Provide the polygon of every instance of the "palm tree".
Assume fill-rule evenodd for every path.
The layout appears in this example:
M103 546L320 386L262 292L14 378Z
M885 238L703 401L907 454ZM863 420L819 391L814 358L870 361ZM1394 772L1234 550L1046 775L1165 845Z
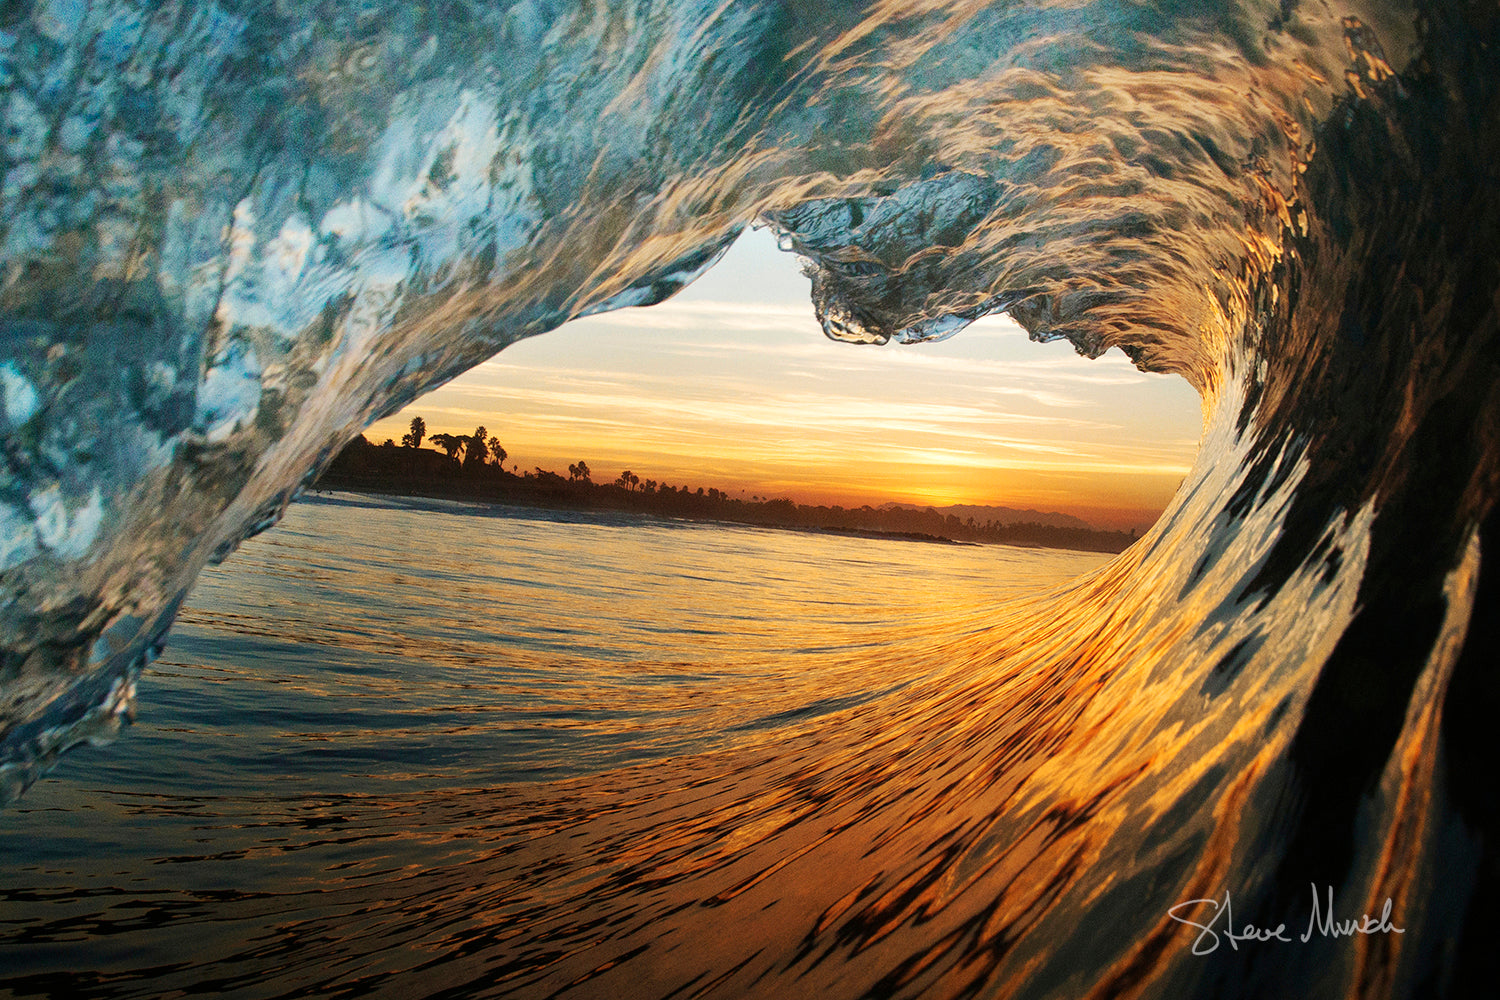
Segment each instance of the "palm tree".
M497 437L491 436L488 443L490 453L494 460L495 464L501 467L503 472L503 463L508 456L506 451L501 444Z
M464 447L463 466L483 466L488 455L488 434L486 428L480 424L471 435L462 439Z
M420 448L423 439L426 435L426 427L424 419L420 416L414 416L410 423L410 432L407 438L403 439L404 444L408 439L410 442L409 446L413 448Z

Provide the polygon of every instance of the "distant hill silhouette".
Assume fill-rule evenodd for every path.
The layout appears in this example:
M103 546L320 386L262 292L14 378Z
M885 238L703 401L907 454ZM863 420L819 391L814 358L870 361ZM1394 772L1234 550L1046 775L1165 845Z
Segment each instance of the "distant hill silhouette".
M955 505L936 507L892 502L881 505L879 509L888 510L932 511L943 517L952 516L965 520L972 518L979 523L990 522L1005 525L1026 523L1057 527L1094 529L1094 525L1076 517L1058 512L1044 512L1031 509L1018 509L1005 506Z

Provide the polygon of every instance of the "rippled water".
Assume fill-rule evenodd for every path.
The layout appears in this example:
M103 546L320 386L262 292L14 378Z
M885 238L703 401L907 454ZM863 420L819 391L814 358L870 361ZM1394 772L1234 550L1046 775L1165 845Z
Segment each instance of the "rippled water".
M445 978L427 979L417 967L460 946L465 925L504 919L507 850L537 804L638 785L639 774L605 772L667 755L710 754L674 770L724 767L725 754L769 745L901 693L931 669L922 638L934 623L978 615L1004 598L1044 591L1104 561L1095 554L862 539L627 517L336 496L295 505L282 525L200 579L166 652L141 683L137 721L127 741L80 752L0 819L6 861L0 876L0 981L17 996L163 996L182 988L255 996L295 995L305 987L357 995L377 981L399 996L439 994Z

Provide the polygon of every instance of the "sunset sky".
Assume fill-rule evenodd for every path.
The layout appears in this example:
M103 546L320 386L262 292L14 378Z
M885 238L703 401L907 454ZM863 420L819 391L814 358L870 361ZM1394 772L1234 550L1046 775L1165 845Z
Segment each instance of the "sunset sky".
M1079 357L1067 343L1035 344L1007 317L985 318L942 344L874 346L838 344L821 335L796 258L777 249L770 233L755 230L743 237L711 272L667 303L589 317L516 345L367 430L370 441L401 440L413 415L423 415L429 432L471 433L480 423L508 450L507 466L565 471L569 463L586 459L596 482L611 481L623 469L671 485L715 486L734 496L786 496L807 503L995 504L1072 513L1101 527L1144 527L1160 512L1193 460L1200 429L1199 398L1181 378L1139 373L1118 350L1093 361Z

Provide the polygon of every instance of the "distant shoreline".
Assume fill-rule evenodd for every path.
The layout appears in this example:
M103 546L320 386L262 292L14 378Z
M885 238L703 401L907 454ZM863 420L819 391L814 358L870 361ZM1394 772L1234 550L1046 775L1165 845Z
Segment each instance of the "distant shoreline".
M566 511L576 513L617 513L640 514L648 517L682 519L704 524L729 524L740 527L864 538L917 542L957 546L976 547L986 543L958 540L931 534L860 528L845 528L829 526L807 526L731 520L720 518L682 518L657 512L607 507L555 506L510 499L497 499L449 492L393 490L371 485L360 485L340 481L320 480L302 499L317 498L319 494L332 492L353 494L368 497L387 497L400 499L453 501L524 510Z
M1133 533L1025 521L1000 523L946 515L934 509L894 505L852 508L798 504L789 499L735 499L716 489L678 487L622 478L611 484L594 483L587 475L565 478L541 468L518 476L493 464L465 464L431 449L372 445L361 436L334 459L310 489L390 496L467 501L534 508L588 512L617 511L702 521L869 538L957 545L992 544L1089 552L1119 553L1136 539Z

